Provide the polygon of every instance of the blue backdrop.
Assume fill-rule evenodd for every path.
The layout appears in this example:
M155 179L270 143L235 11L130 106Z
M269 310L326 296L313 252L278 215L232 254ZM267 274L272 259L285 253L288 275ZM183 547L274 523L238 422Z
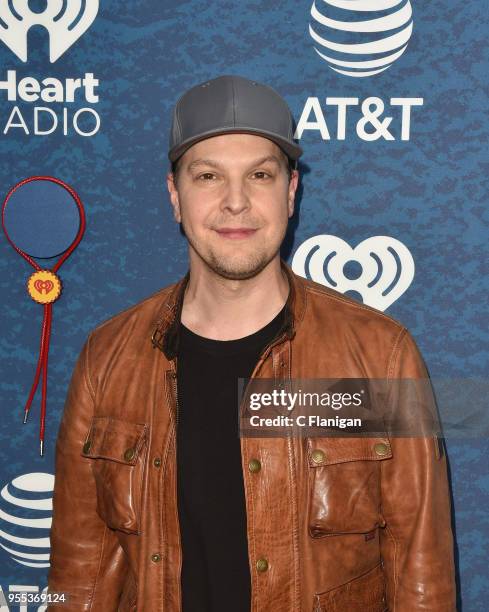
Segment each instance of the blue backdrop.
M314 248L346 251L372 239L346 257L343 284L333 278L330 285L383 310L407 326L419 344L432 378L465 379L488 377L487 309L488 225L488 11L482 2L455 0L384 2L389 8L373 14L355 11L355 1L321 0L302 2L157 1L115 2L77 1L81 12L71 31L45 11L57 2L31 1L23 23L15 16L15 1L2 3L0 15L0 173L4 196L16 182L33 175L53 175L73 186L86 206L87 226L83 241L60 269L63 296L54 304L50 354L45 457L38 456L40 388L27 424L22 425L23 409L33 378L38 354L42 307L31 300L24 287L33 270L5 240L0 241L0 286L2 291L0 465L0 585L5 594L22 584L39 591L46 587L50 498L56 434L72 368L88 332L99 323L182 276L187 270L187 244L172 217L165 182L171 110L177 98L190 86L222 74L237 74L269 84L285 97L299 125L302 183L282 255L309 278L320 279L321 270L311 265ZM481 437L447 439L454 508L461 611L486 611L489 597L489 510L488 439ZM385 295L357 279L375 251L385 274L391 257L396 272ZM364 33L352 25L366 19L386 18ZM377 72L383 58L407 45L387 69ZM53 236L60 237L66 228L56 214L52 219ZM392 36L380 52L368 44ZM51 268L58 257L37 262ZM348 25L334 28L328 18ZM25 550L24 558L10 551ZM31 500L19 508L18 499Z

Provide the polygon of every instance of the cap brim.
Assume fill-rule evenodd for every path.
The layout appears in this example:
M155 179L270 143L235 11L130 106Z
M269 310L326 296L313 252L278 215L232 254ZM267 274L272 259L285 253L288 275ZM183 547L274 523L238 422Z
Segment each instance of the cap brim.
M211 130L198 135L184 141L169 151L168 157L171 162L175 162L180 157L192 146L198 142L214 136L232 133L247 133L262 136L274 142L285 152L287 156L293 160L297 160L303 153L302 148L298 145L286 140L274 133L254 128L230 126L229 128L224 128L217 130Z

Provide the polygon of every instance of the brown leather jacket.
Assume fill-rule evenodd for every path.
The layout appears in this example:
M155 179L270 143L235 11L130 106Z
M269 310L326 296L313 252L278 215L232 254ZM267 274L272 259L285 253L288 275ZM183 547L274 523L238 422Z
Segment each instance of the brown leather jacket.
M252 590L252 612L381 612L456 611L453 548L446 456L434 437L312 438L289 437L241 438ZM179 612L181 553L176 497L176 351L183 292L189 273L180 281L161 290L98 326L89 334L73 371L57 441L49 592L65 592L69 601L62 606L48 605L48 610L111 612ZM252 376L272 378L426 378L428 373L411 334L396 320L324 286L296 275L282 259L290 286L285 324L262 354Z

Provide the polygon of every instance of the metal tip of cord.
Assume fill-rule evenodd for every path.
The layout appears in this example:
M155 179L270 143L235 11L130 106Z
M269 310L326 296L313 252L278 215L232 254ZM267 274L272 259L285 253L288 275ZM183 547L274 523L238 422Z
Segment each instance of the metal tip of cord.
M25 424L27 421L28 413L26 412L25 411L23 423Z
M43 456L43 449L44 443L42 439L40 442L40 456Z

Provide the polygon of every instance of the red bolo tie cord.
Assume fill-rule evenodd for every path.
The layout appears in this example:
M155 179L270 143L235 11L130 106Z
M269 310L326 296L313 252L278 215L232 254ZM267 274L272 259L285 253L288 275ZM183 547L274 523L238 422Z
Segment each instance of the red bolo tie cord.
M85 230L86 224L85 214L82 202L76 192L68 185L61 180L51 176L33 176L20 182L11 189L7 195L2 208L2 226L8 240L13 247L37 272L32 275L27 283L30 296L37 301L33 295L37 295L38 299L50 299L45 297L50 291L57 289L54 285L58 284L56 297L48 303L43 303L44 313L41 331L40 348L38 361L34 379L24 410L24 423L26 423L28 415L39 381L42 371L42 391L40 421L40 455L43 457L45 426L47 388L48 356L52 318L52 305L54 300L58 298L61 291L61 284L56 273L64 261L68 258L79 243ZM14 192L25 184L37 180L52 181L67 190L75 201L79 211L80 223L76 237L70 246L50 270L42 268L26 253L13 243L8 234L5 224L5 211L7 203Z

